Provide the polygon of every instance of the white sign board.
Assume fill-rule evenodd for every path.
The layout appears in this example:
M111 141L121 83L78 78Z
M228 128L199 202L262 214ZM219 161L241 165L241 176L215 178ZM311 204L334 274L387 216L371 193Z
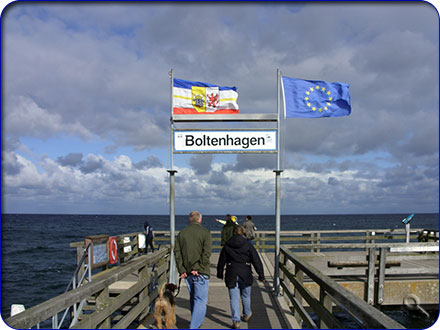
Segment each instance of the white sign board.
M277 137L276 130L270 130L260 131L251 130L247 131L174 131L174 152L241 152L276 152L277 148Z

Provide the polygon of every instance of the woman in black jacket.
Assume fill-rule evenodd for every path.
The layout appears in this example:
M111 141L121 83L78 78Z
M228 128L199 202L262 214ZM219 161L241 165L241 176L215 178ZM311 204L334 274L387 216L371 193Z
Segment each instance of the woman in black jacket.
M246 238L246 230L241 225L237 225L234 229L234 236L227 242L221 251L217 267L217 277L223 280L223 273L224 267L226 264L225 283L228 288L229 292L233 324L231 328L236 329L240 328L240 298L241 298L243 309L243 321L247 322L252 315L251 308L251 290L253 279L251 264L253 265L256 272L258 273L260 282L265 280L263 268L261 260L255 248Z

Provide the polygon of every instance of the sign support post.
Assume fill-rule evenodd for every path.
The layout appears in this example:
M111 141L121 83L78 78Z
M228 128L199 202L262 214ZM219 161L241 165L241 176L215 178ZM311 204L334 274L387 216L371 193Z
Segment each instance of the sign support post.
M276 175L275 182L276 197L275 204L275 213L276 217L275 230L276 237L275 238L275 258L274 263L275 267L274 274L273 287L276 297L280 295L279 263L280 259L280 239L281 217L280 213L281 211L281 184L280 175L284 171L280 169L280 155L281 135L282 134L278 134L277 145L277 169L274 171ZM280 90L280 85L281 73L280 69L277 69L277 116L278 114L277 123L277 129L278 133L280 133L281 113Z
M280 290L279 272L281 205L281 174L280 163L281 119L280 82L281 72L277 69L277 114L272 113L258 114L177 114L173 115L173 70L170 71L171 87L170 145L170 153L171 169L167 171L170 173L170 216L171 254L170 282L176 283L176 271L174 255L175 226L174 177L177 172L173 167L173 154L186 153L217 153L221 154L236 153L276 153L277 157L275 175L275 195L276 240L275 259L275 270L273 288L274 292L279 296ZM242 128L224 129L176 129L174 123L193 123L196 122L207 122L211 123L226 122L245 122L249 123L256 122L276 122L277 127L267 130L260 128L251 130ZM276 138L276 146L271 144Z
M170 79L170 124L172 129L170 131L170 170L167 171L170 175L170 191L169 195L170 211L170 246L171 250L170 255L170 268L169 279L170 283L177 284L177 275L175 259L174 251L175 241L175 175L177 172L174 168L173 148L174 142L174 135L172 131L174 130L173 117L173 88L174 72L172 68L169 73Z
M177 276L175 260L174 252L175 240L175 174L178 172L175 170L167 170L170 175L170 232L170 245L171 249L170 262L170 283L177 284Z

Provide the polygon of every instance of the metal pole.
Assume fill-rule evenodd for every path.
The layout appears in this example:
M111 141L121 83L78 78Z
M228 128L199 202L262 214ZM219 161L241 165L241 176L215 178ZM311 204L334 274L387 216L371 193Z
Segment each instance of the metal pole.
M281 188L280 185L280 175L282 172L282 170L275 170L276 176L276 188L275 186L276 192L276 232L275 265L274 276L274 280L273 284L276 295L280 295L279 267L280 253L280 206L281 202L280 193Z
M173 89L174 75L174 71L172 68L169 73L170 79L170 169L173 170L174 168L174 159L173 155L174 139L174 132L173 111Z
M170 245L171 249L170 262L170 283L177 284L177 276L175 260L174 252L175 238L175 202L174 204L175 196L175 176L176 170L167 170L170 174Z
M91 252L92 247L89 247L88 256L88 278L89 284L92 280L92 260L91 256L92 250Z
M274 172L276 173L275 187L276 193L275 209L276 217L276 233L275 252L275 256L274 265L275 263L274 278L273 285L275 293L278 296L280 293L279 266L280 254L280 223L281 195L280 176L282 172L280 169L280 143L281 139L280 128L280 81L281 73L279 69L277 69L277 111L278 115L277 124L277 168Z
M406 243L409 243L410 241L410 225L409 221L406 225L405 223L406 235Z
M171 250L170 257L170 270L169 279L170 283L177 284L177 276L175 260L174 252L175 238L175 175L177 172L174 168L173 147L174 149L174 134L173 111L173 92L174 72L172 68L169 73L170 79L170 170L167 172L170 173L170 193L169 197L170 209L170 246Z
M281 136L281 128L280 130L281 122L281 110L280 93L281 73L280 69L277 69L277 115L278 113L277 122L277 133L278 137L277 142L277 170L280 170L280 156Z

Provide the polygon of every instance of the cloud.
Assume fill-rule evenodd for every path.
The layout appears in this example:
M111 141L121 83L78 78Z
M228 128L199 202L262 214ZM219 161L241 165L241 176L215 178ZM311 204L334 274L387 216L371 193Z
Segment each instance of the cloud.
M143 169L154 168L159 168L163 167L162 163L161 163L160 159L155 156L151 155L153 156L149 156L147 159L134 164L134 167L139 170Z
M226 165L223 170L226 171L232 171L243 172L250 169L265 169L274 170L276 167L276 159L274 155L268 155L260 154L262 155L254 154L238 154L235 163L233 164Z
M103 168L104 164L104 160L100 157L98 157L94 155L88 155L85 160L83 164L80 167L81 172L85 174L93 173L94 172L99 170Z
M220 171L215 171L215 170L210 172L210 176L208 180L206 181L211 185L222 186L226 187L231 184L231 182L228 178L224 172Z
M5 146L2 159L6 201L14 201L14 206L49 211L55 201L63 200L64 210L58 201L59 211L128 212L167 212L168 175L164 167L169 139L170 87L168 72L173 67L177 78L238 86L240 113L273 113L277 109L276 90L276 67L285 75L299 78L344 82L350 84L352 115L341 118L283 120L283 209L287 212L402 212L409 208L438 211L438 28L438 16L433 7L426 3L390 4L255 3L237 4L147 3L125 4L36 4L21 3L10 7L5 13L3 139ZM193 155L175 176L179 211L187 214L198 202L224 214L223 204L246 213L250 209L264 213L273 212L275 155L239 155L224 162L222 157ZM69 151L53 144L42 147L41 141L54 140L59 137L76 142L75 148Z
M211 170L211 166L213 159L213 155L209 154L195 154L190 158L189 163L189 164L197 175L201 175L209 173Z
M58 212L68 209L78 213L90 212L95 213L126 213L129 206L134 208L130 213L145 212L147 208L163 212L164 210L156 206L164 204L168 190L167 174L164 168L152 168L139 170L132 166L131 158L125 156L121 156L111 161L105 159L98 155L89 154L84 158L83 163L76 166L66 166L47 157L43 158L37 164L19 155L15 155L17 163L21 169L16 173L5 173L5 184L4 197L8 205L12 205L28 212L37 209L50 213ZM71 158L66 156L63 160Z
M339 182L336 178L332 177L329 177L328 182L329 185L337 185Z
M14 176L15 175L19 174L20 172L24 167L19 161L19 160L16 154L12 152L5 152L4 154L3 152L2 163L2 167L4 170L6 175Z
M7 132L13 136L29 136L43 139L57 134L66 133L70 135L76 135L86 139L91 137L91 133L80 123L78 121L70 122L65 122L59 114L40 107L30 98L20 96L14 99L12 106L12 111L8 111L5 119L8 123Z
M22 144L20 140L16 137L10 137L12 138L7 138L4 144L4 148L9 151L14 151L22 147Z
M63 166L72 166L74 167L82 163L83 155L82 153L69 153L69 154L63 157L63 156L58 157L57 160L58 163Z
M165 145L167 137L165 122L150 115L156 111L168 112L168 87L166 70L163 76L163 82L157 83L157 72L153 72L147 61L139 61L134 53L123 45L123 39L119 37L102 38L87 31L69 29L58 19L49 15L47 19L40 19L33 14L29 7L22 16L16 19L9 11L8 16L11 28L5 49L8 65L5 73L7 82L6 93L11 96L7 100L8 113L7 120L12 134L36 137L49 137L60 132L86 139L95 136L112 141L117 146L133 146L139 150ZM164 95L166 102L160 101ZM19 79L25 75L28 79ZM18 11L23 7L17 6ZM32 30L31 36L28 29Z
M54 161L47 157L41 159L37 164L17 154L9 153L3 161L4 168L16 168L16 171L5 171L4 177L6 205L17 205L21 202L32 210L32 205L47 206L46 213L55 203L59 208L80 210L84 212L123 213L130 211L129 213L165 213L169 210L166 201L169 189L168 173L164 167L158 166L157 159L152 157L138 163L133 163L130 157L123 155L108 161L99 155L89 154L77 166L65 166L66 162L73 165L75 157L68 154L60 160ZM282 190L283 213L347 213L364 212L371 213L371 207L376 212L392 212L398 206L402 212L410 211L417 212L438 206L438 176L435 172L422 167L414 169L409 166L400 166L378 169L365 162L362 174L354 162L310 162L298 169L286 169L282 174L281 186ZM176 184L176 210L177 214L186 213L195 208L202 209L204 213L248 213L250 209L255 213L270 213L274 206L274 177L273 170L259 168L240 171L223 171L224 164L214 163L210 172L201 175L194 169L177 167ZM320 167L328 169L324 171L309 170Z

